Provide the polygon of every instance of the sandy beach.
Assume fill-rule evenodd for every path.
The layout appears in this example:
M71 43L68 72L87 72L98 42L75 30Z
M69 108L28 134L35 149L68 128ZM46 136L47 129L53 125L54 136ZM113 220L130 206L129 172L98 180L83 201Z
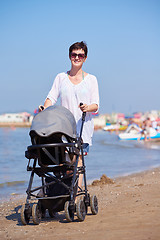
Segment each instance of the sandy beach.
M89 186L89 193L97 195L99 202L99 211L98 215L92 215L89 210L88 214L83 222L78 222L76 216L74 222L67 223L63 212L57 213L54 219L51 219L47 214L46 218L41 221L40 225L34 225L31 220L28 226L23 226L20 221L20 209L25 200L24 196L11 196L9 201L1 202L0 205L0 239L48 239L69 240L78 239L107 240L147 240L145 239L154 240L160 240L160 167L146 172L139 173L124 177L113 179L114 183L103 183L103 181L95 181L94 184Z
M31 122L0 122L0 127L7 127L8 129L8 127L12 128L23 127L29 127L27 128L31 127Z

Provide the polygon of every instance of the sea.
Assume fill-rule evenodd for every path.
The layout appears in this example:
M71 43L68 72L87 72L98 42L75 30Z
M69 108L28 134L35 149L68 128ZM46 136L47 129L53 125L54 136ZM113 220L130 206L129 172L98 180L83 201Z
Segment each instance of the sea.
M89 183L94 180L100 178L104 174L111 178L116 178L116 177L129 175L133 173L136 173L155 168L160 166L160 142L129 141L119 140L117 135L113 132L112 134L102 130L94 131L93 141L93 145L89 148L89 154L85 158L86 171L87 181ZM25 151L27 150L27 146L31 145L31 142L29 134L29 128L0 128L0 200L16 195L26 195L26 192L31 172L28 172L27 169L28 160L25 156ZM34 179L34 185L37 186L40 180L37 175Z

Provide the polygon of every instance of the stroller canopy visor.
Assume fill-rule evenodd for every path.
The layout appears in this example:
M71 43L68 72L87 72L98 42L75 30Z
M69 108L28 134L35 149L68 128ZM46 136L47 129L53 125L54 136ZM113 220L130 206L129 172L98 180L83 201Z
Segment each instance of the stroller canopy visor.
M64 107L60 106L50 106L41 112L36 115L33 120L32 123L30 130L30 135L31 137L33 132L40 136L41 137L47 137L55 133L61 133L68 136L72 138L76 138L76 123L75 119L73 115L69 110Z

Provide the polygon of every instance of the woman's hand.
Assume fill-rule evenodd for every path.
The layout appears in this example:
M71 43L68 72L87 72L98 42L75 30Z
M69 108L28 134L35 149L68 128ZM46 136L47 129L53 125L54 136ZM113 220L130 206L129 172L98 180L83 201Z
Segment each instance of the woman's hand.
M44 104L45 105L40 105L39 108L39 112L43 111L43 110L52 105L52 104L51 100L47 98Z
M89 110L89 105L85 104L81 105L79 105L79 109L80 108L82 112L88 112Z
M96 112L98 109L98 105L96 104L86 105L88 104L82 104L84 105L79 105L79 109L80 108L82 112Z
M46 108L42 105L39 105L38 111L40 112L44 110Z

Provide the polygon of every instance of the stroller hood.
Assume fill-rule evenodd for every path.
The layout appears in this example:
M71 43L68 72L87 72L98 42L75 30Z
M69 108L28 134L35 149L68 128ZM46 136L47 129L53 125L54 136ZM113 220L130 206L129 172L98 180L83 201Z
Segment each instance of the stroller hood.
M55 133L62 133L72 138L76 138L76 123L75 119L73 115L69 110L64 107L60 106L50 106L41 112L36 115L33 120L32 123L30 130L30 136L35 133L41 137L47 137Z

